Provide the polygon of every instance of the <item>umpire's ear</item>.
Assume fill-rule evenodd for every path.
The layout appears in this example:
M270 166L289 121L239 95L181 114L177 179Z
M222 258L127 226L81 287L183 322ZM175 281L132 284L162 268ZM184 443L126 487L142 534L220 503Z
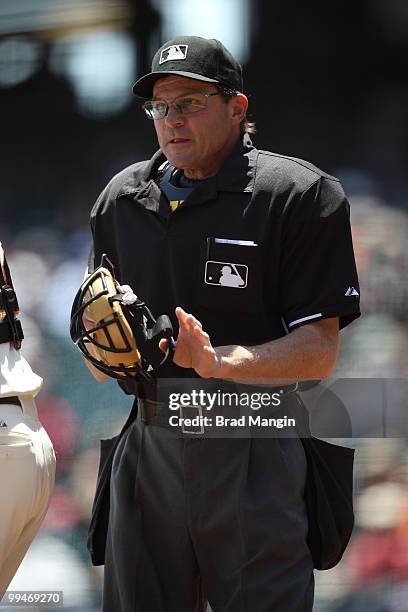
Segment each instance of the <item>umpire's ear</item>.
M231 120L233 124L240 125L242 121L245 117L247 112L248 106L248 99L245 94L238 92L230 98L228 102L230 113Z

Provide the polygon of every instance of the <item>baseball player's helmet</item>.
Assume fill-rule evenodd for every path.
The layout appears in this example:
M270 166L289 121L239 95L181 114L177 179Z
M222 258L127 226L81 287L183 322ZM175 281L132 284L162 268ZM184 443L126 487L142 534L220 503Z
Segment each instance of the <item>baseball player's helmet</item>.
M152 374L166 359L174 347L172 325L168 315L162 315L156 320L145 303L136 296L128 285L121 286L114 277L113 266L106 255L102 255L101 265L85 279L75 297L72 309L70 331L71 337L83 355L87 359L99 370L111 377L121 380L126 380L130 377L151 380ZM170 350L165 355L158 346L161 338L168 338ZM87 329L84 319L85 308L87 319L93 322L91 327Z

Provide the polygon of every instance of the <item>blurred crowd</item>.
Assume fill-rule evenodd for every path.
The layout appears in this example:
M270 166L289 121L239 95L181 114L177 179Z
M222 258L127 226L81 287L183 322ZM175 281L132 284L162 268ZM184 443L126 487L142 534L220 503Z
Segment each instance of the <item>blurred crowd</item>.
M25 336L23 352L33 367L45 380L38 401L40 416L54 444L57 457L57 482L49 511L40 533L10 586L10 590L63 590L66 611L95 612L100 609L103 568L92 568L86 549L86 535L97 472L99 439L117 433L130 408L131 399L120 391L115 382L95 383L69 337L69 322L72 299L82 281L90 246L90 232L86 226L67 231L56 226L31 226L16 232L10 227L1 229L20 302ZM349 438L343 433L343 442L356 448L356 528L350 545L341 564L329 572L316 572L316 612L408 612L408 443L402 438ZM334 378L395 379L408 377L406 349L408 342L408 322L406 305L408 301L408 213L381 200L371 183L344 171L342 179L351 203L354 242L361 284L363 316L342 333L342 346Z

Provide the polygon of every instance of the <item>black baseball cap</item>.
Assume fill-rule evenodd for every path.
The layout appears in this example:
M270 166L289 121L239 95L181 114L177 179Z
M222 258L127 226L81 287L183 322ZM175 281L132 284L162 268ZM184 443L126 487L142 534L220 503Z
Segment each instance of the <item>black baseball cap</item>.
M151 72L139 79L133 87L133 91L136 96L147 98L152 98L154 83L161 78L170 75L178 75L210 83L217 83L235 91L242 91L243 87L242 74L242 69L240 65L220 41L193 36L181 36L168 41L156 52L152 62Z

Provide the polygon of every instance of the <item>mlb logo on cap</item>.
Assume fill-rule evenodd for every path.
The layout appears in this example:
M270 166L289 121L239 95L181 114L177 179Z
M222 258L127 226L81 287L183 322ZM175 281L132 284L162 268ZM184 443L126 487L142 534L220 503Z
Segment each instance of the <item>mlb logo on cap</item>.
M175 60L186 60L188 45L171 45L161 51L159 63L160 65L168 61Z

